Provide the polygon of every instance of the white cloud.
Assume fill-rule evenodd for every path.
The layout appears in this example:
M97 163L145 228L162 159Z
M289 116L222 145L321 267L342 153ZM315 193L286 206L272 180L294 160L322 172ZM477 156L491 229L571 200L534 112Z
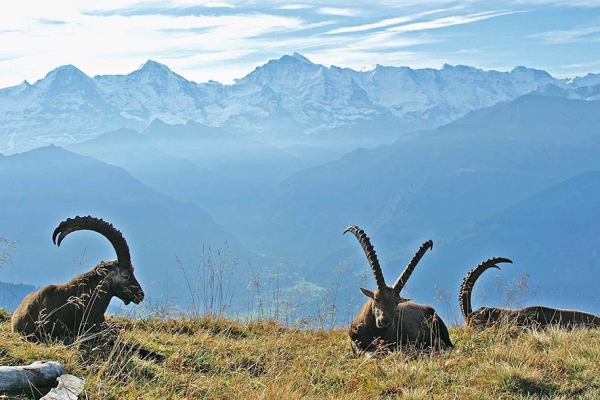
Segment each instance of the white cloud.
M324 7L320 7L315 11L320 14L340 16L345 16L352 17L360 14L360 12L356 9L342 8Z
M274 7L277 9L290 10L298 10L314 8L315 7L310 5L304 4L293 4L291 5L286 5L278 6Z

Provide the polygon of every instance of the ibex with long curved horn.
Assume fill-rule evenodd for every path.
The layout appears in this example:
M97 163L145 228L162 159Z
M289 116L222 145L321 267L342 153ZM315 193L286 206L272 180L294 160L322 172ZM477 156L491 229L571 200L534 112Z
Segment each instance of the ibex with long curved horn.
M360 289L369 299L350 325L349 333L353 350L356 352L376 350L380 345L392 350L403 346L413 346L417 348L434 348L453 347L447 327L437 313L432 307L411 302L407 299L400 296L401 291L416 266L426 251L434 245L431 240L424 243L393 286L386 285L376 253L368 237L363 230L355 226L350 226L344 232L352 232L361 244L374 275L377 287L374 292L363 288Z
M471 307L471 294L475 282L484 271L490 268L500 269L496 264L505 262L512 263L508 258L495 257L484 261L469 272L463 280L460 290L459 299L460 308L466 325L473 327L490 327L505 324L524 328L543 329L549 326L557 326L563 328L571 328L576 326L589 327L600 327L600 317L580 311L559 309L542 306L533 306L520 309L513 309L490 307L481 307L474 311Z
M90 271L81 275L62 285L49 285L25 297L12 316L12 330L28 339L37 340L62 339L68 336L79 335L101 331L105 322L105 313L112 298L116 296L127 305L132 301L137 304L143 300L144 293L135 276L128 245L120 231L104 220L89 216L83 217L78 216L61 222L52 235L53 242L59 246L65 237L72 232L79 230L90 230L100 233L109 240L116 252L117 260L102 261Z

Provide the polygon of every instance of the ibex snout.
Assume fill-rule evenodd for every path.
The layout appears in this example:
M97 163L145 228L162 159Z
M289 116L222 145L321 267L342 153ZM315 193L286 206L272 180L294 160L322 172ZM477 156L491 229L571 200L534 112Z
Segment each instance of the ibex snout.
M144 298L144 292L143 292L140 287L139 292L135 293L133 302L136 304L138 304L142 302Z
M121 292L116 296L121 299L126 306L131 302L138 304L143 301L145 295L143 291L139 285L138 286L132 285Z
M391 318L389 317L383 317L376 319L376 326L381 329L382 328L386 328L390 325L391 321Z

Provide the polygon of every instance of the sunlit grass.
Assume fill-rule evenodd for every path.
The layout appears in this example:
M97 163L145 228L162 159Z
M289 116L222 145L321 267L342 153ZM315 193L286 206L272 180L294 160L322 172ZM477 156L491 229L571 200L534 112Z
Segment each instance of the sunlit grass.
M95 345L43 345L24 342L11 332L8 320L0 323L0 333L5 339L0 345L0 365L22 365L38 360L57 360L70 373L86 379L86 387L81 399L235 399L239 398L286 399L338 398L349 399L380 398L423 399L600 399L600 330L588 330L532 332L503 329L479 331L462 327L451 327L451 336L457 347L452 351L418 356L398 352L379 358L356 356L351 352L346 329L304 330L284 327L274 322L242 322L225 318L201 317L197 318L128 320L123 318L111 319L118 332L115 343L107 346ZM165 360L141 359L122 343L137 344L161 354ZM32 398L31 391L12 395L12 398Z

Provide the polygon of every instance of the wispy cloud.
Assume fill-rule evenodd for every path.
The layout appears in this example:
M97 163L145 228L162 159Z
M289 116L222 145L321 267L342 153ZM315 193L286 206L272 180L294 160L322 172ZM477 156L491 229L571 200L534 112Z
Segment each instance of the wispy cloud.
M146 8L171 9L193 7L218 7L235 8L236 6L235 1L203 0L121 0L104 0L100 2L93 0L77 0L77 8L83 11L100 10L116 10L121 9Z
M600 69L600 59L597 59L594 61L578 63L573 63L561 65L555 67L556 72L553 76L560 78L571 78L579 76L580 77L588 75L591 71Z
M513 0L513 4L538 5L560 6L573 7L600 8L600 0Z
M493 18L517 13L520 11L506 10L502 10L498 11L489 11L464 15L459 15L439 18L434 20L409 24L396 27L389 28L390 31L401 32L406 32L427 30L444 28L452 26L468 24Z
M579 42L595 42L600 41L600 27L595 26L593 27L589 27L566 30L554 30L530 35L527 37L539 39L547 44L563 44Z
M63 25L68 23L66 21L56 20L51 20L42 18L38 20L40 24L49 25Z
M600 67L600 60L596 60L596 61L584 63L580 63L568 64L563 67L568 68L586 69L588 70L592 68Z
M385 19L381 21L372 23L335 29L325 33L329 34L333 34L352 33L366 31L396 25L403 24L434 14L449 11L446 9L438 9L424 12L400 17Z
M235 5L229 3L221 2L208 2L204 4L205 7L210 8L235 8Z

